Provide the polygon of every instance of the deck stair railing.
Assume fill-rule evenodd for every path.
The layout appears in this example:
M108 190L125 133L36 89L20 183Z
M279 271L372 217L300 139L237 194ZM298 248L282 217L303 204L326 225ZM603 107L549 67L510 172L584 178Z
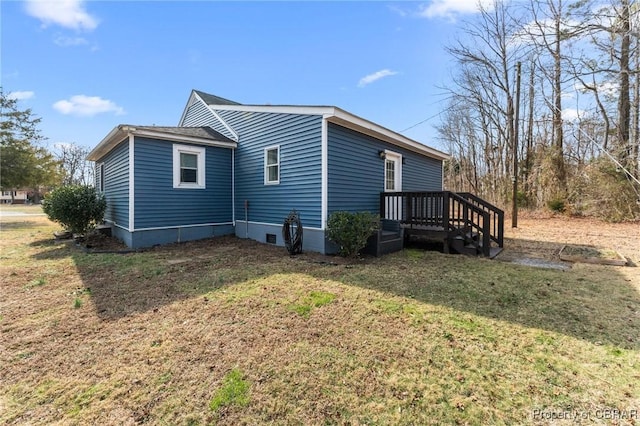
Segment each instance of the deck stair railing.
M491 246L492 240L499 248L503 247L503 239L504 215L503 211L472 194L466 193L461 194L449 191L428 191L424 192L383 192L380 196L380 213L382 218L399 221L407 234L431 232L435 233L442 232L445 236L445 246L447 250L450 243L456 240L461 241L463 246L489 257L491 253Z

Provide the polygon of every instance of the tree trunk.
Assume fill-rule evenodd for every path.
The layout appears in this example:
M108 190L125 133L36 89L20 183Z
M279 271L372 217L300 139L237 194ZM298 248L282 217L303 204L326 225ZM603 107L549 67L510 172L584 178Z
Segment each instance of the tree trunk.
M620 163L630 170L637 168L632 163L631 149L629 137L631 104L630 103L629 65L630 49L630 29L629 0L621 0L621 9L619 18L620 24L620 34L621 38L620 59L619 84L617 142L618 146L617 153Z
M554 145L552 148L552 161L557 182L557 190L562 198L566 194L567 186L567 181L564 158L563 137L562 104L562 90L561 83L562 73L561 50L561 17L558 13L555 20L555 34L553 58L554 62L553 87L554 100L553 117ZM561 10L561 1L557 9Z

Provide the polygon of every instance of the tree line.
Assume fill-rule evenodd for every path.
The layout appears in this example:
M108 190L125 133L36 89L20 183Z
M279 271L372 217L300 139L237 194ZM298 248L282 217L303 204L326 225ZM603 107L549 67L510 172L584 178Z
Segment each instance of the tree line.
M94 169L91 162L86 160L89 149L73 143L56 144L53 151L47 148L45 138L38 127L41 119L33 114L32 109L20 109L17 100L12 98L0 88L0 191L11 191L12 199L15 191L20 190L27 190L34 194L33 201L38 202L42 194L55 187L66 185L94 185Z
M511 2L498 0L490 6L482 6L478 16L463 24L460 38L446 47L455 65L451 82L444 89L448 96L448 104L437 127L438 134L453 156L445 168L445 184L449 189L474 192L500 205L507 206L515 199L518 205L531 208L545 207L614 220L636 219L640 217L640 48L639 44L640 12L638 3L627 0L532 0L528 2Z

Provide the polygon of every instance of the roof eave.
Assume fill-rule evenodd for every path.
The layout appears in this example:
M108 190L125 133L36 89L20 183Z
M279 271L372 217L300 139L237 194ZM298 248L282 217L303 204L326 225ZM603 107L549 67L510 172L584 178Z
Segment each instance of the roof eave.
M170 141L175 142L227 148L234 149L237 147L237 143L232 141L222 141L194 136L180 135L161 131L157 131L145 129L138 129L134 126L126 125L120 125L115 128L87 155L86 159L90 161L97 161L109 152L130 135Z
M328 121L373 137L420 154L442 161L450 159L450 155L430 147L398 133L370 121L354 115L335 106L333 114L325 116Z
M233 149L237 148L237 143L233 141L223 141L207 138L203 138L196 136L181 135L167 132L150 130L148 129L140 129L130 128L130 133L134 135L134 136L145 137L170 141L174 142L189 143L200 145L223 147Z
M123 141L127 136L127 130L125 130L128 126L120 125L113 128L92 151L87 155L86 160L91 161L97 161L107 153L115 146L119 143Z

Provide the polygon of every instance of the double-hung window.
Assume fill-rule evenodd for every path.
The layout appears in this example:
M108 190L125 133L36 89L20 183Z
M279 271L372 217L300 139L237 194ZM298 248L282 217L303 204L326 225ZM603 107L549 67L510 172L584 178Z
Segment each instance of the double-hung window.
M98 188L99 192L104 192L105 190L105 167L104 163L100 163L98 166Z
M264 185L275 184L279 184L280 176L280 150L279 146L269 147L264 149Z
M200 189L205 188L205 155L206 149L202 147L175 144L173 147L173 188L193 188Z

